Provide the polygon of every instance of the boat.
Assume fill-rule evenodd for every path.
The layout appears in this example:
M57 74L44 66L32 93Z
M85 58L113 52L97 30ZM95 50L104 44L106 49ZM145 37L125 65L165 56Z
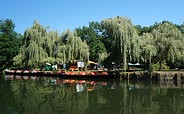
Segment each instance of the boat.
M114 78L117 76L114 73L106 71L96 71L98 70L94 71L96 70L92 71L66 71L62 70L56 71L47 71L31 70L7 70L6 68L5 73L7 75L15 75L30 76L51 76L49 77L54 76L68 78Z

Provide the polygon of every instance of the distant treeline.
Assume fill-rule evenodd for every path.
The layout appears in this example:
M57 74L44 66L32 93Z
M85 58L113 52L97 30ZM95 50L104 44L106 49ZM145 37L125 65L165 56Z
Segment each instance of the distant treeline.
M123 17L119 17L110 18L103 20L100 22L89 22L89 26L85 26L77 28L73 31L67 30L60 34L56 31L50 31L48 27L44 27L35 20L32 26L26 30L25 29L24 35L19 34L14 30L15 26L14 22L10 19L0 20L0 67L1 69L17 67L30 68L39 68L43 66L46 62L53 64L75 63L77 61L84 61L88 66L88 61L94 61L99 63L105 66L105 67L112 68L114 64L118 67L127 68L128 63L140 63L145 69L150 70L159 70L173 68L184 68L184 24L178 25L168 21L164 21L160 23L156 23L148 27L142 27L139 25L134 25L130 19Z

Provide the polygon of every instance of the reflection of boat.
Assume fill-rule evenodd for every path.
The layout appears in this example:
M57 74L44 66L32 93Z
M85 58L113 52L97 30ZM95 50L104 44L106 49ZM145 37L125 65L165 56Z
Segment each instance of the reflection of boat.
M20 80L33 80L35 81L42 82L42 84L47 85L59 85L66 84L64 85L74 86L76 87L76 91L78 92L82 92L84 89L85 87L87 91L92 91L96 89L96 88L100 88L104 86L107 86L108 84L108 82L107 81L103 81L97 80L99 81L87 80L79 80L69 79L65 79L57 77L48 77L32 76L25 76L15 75L17 76L13 75L5 75L5 80L11 80L15 79Z
M92 87L88 87L87 90L88 91L92 91L96 88L93 86Z

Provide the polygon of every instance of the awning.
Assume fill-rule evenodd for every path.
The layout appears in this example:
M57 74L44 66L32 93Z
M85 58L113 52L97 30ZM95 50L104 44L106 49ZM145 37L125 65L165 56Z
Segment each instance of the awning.
M50 63L46 63L46 65L52 65Z
M134 63L136 64L128 63L128 65L133 66L137 66L141 64L139 63Z
M92 61L88 61L89 64L99 64Z

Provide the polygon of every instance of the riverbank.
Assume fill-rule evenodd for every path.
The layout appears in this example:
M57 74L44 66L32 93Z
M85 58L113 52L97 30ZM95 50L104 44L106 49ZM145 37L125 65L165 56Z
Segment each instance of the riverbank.
M120 72L120 77L126 79L134 79L149 80L155 80L170 81L184 81L184 71L155 71L150 73L147 71L136 71L134 72L125 72L127 73Z
M30 70L5 70L5 74L8 75L16 75L33 76L55 76L67 78L118 78L131 80L135 79L140 80L154 80L175 81L184 81L184 71L157 71L149 73L148 71L130 71L126 72L120 71L115 71L117 70L112 71L108 70L108 71L101 70L83 71L68 71L64 70L54 71L48 71Z

